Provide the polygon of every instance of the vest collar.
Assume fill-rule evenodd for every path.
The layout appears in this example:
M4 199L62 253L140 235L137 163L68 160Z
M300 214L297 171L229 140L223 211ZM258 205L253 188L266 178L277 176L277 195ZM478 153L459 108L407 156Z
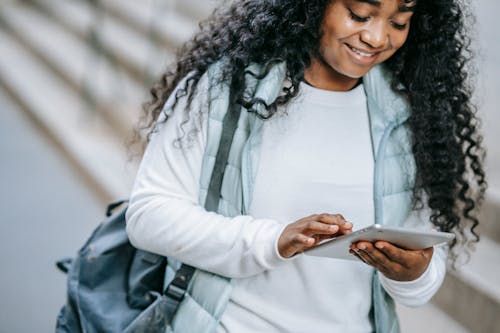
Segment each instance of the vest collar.
M392 78L390 73L385 69L383 64L373 67L363 78L363 82L365 91L370 107L370 117L387 125L392 124L394 125L403 123L409 118L410 112L407 100L402 96L393 91L391 87ZM268 105L274 102L279 95L286 79L286 62L279 62L272 66L269 71L263 78L259 79L264 68L257 64L253 64L247 68L246 83L246 96L252 96ZM256 111L263 115L267 114L264 105L257 103L254 107Z
M410 115L410 110L406 98L398 94L392 89L391 84L392 80L391 75L387 70L385 70L383 65L378 65L373 68L363 77L363 81L369 105L371 106L370 111L370 118L376 118L387 125L391 124L398 125L406 121Z

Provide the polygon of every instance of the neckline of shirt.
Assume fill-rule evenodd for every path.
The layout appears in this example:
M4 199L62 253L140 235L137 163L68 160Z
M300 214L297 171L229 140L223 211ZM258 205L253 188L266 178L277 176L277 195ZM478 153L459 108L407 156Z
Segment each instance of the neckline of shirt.
M366 96L364 91L364 87L362 83L352 89L348 91L334 91L326 90L314 87L304 82L300 82L300 90L299 95L301 95L303 100L309 103L314 103L325 104L331 106L349 106L358 105L366 103Z

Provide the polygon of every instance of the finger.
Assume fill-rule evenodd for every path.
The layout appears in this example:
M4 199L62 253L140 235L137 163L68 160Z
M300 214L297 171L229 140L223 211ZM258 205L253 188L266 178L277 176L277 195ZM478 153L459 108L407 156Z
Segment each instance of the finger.
M309 221L304 224L302 231L303 230L304 235L310 236L318 234L322 234L331 235L336 234L339 230L339 226L337 225L328 224L316 221Z
M383 273L395 273L401 269L401 265L396 262L391 260L382 252L375 247L372 243L364 242L360 242L357 246L360 250L365 252L377 265Z
M301 249L305 247L309 247L315 244L315 240L313 237L309 237L303 234L299 234L301 233L297 234L293 237L291 242L293 246L297 249Z
M373 267L385 275L389 275L391 273L390 272L387 267L381 264L372 257L370 253L369 254L366 250L358 249L357 250L359 254L367 264Z
M331 239L339 236L337 234L327 235L321 234L323 235L316 235L314 236L317 240L318 243L328 239Z
M302 234L296 234L288 241L282 252L280 250L280 254L284 257L287 258L305 250L306 248L310 247L315 244L315 239L311 237L306 236Z
M389 259L402 265L408 269L408 265L409 255L408 251L400 248L388 242L380 241L375 242L375 247L385 254Z
M323 213L318 216L317 220L324 223L338 225L340 229L345 230L351 230L353 226L351 222L346 221L344 217L340 214L331 214Z
M372 256L370 252L367 250L369 246L372 246L372 244L367 242L359 242L359 243L351 245L351 249L361 257L364 262L385 274L389 272L388 268L384 265L379 262L376 258Z
M375 265L376 265L373 261L368 255L368 254L357 248L353 248L353 250L357 256L359 258L366 264L374 267L377 268Z
M318 215L317 220L326 223L331 224L335 224L339 226L343 226L348 223L351 224L350 222L347 222L345 218L340 214L332 214L324 213Z
M359 260L366 264L368 264L357 252L352 249L349 250L350 254L351 254L358 258Z

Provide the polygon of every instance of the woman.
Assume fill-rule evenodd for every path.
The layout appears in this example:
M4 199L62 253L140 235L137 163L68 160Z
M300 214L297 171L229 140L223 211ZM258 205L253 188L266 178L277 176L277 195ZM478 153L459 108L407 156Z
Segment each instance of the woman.
M471 214L484 194L485 184L479 137L467 82L468 45L463 26L462 6L458 1L402 0L239 0L225 10L216 11L199 32L179 53L175 70L165 73L146 108L150 141L139 170L127 214L127 230L134 246L177 259L199 269L174 319L174 331L261 332L398 332L393 300L413 307L427 302L438 289L444 277L446 250L438 247L409 252L386 242L352 244L351 252L358 262L306 256L300 253L324 240L375 223L453 231L458 236L449 253L455 259L459 246L479 239L474 230L479 221ZM220 130L220 121L227 111L231 97L242 110L225 173L217 214L203 209Z

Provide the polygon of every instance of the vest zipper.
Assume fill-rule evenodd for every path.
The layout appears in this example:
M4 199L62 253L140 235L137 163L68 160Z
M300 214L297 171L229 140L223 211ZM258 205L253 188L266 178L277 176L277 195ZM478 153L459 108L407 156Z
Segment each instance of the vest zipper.
M389 138L394 129L402 125L406 122L408 118L406 118L401 121L397 122L392 122L385 130L381 140L375 157L374 176L374 196L375 224L384 224L383 216L383 188L382 179L384 170L384 166L383 161L385 157L386 145Z

